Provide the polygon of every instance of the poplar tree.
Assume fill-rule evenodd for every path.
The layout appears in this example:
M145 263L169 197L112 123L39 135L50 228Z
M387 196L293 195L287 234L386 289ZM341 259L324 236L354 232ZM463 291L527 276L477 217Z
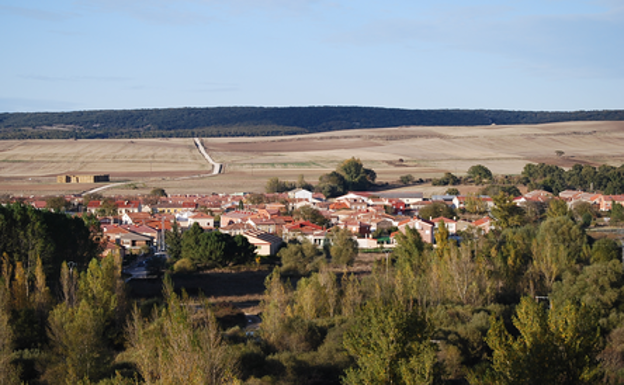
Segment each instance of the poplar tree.
M344 345L349 354L355 359L356 366L347 370L343 379L343 384L432 384L438 378L435 349L430 340L429 326L416 310L407 311L397 303L383 303L370 301L364 307L356 318L355 324L344 334Z

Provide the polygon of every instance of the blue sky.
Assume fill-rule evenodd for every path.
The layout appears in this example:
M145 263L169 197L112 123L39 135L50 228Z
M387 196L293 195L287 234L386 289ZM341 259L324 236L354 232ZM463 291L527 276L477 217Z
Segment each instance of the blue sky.
M91 0L0 0L0 112L231 106L275 106L352 105L422 109L453 108L531 110L595 110L624 108L624 2L620 0L511 0L507 1L413 0Z

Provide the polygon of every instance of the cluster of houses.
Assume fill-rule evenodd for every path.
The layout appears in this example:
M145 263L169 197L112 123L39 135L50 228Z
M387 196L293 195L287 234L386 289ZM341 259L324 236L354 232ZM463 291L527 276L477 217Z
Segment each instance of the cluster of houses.
M196 223L206 231L218 230L231 235L243 235L254 245L259 255L275 255L282 243L294 239L306 239L320 247L327 241L327 232L336 226L350 230L361 249L394 248L396 232L385 238L372 237L381 230L397 229L403 233L408 226L418 231L425 242L434 243L435 230L443 223L451 235L473 226L487 233L494 225L494 221L487 215L474 221L452 218L422 218L418 215L421 209L435 202L441 202L453 208L461 209L465 206L467 197L450 195L434 195L426 200L421 192L351 192L328 202L322 195L299 189L283 194L265 194L261 200L268 203L252 203L247 194L179 195L162 197L156 202L147 203L139 198L131 200L119 199L115 201L116 215L99 215L105 252L138 253L150 250L164 250L164 232L170 230L175 222L180 229L184 230ZM613 202L624 203L624 195L618 196L587 193L580 191L563 191L558 197L572 205L579 201L588 202L604 212L610 210ZM295 220L291 213L306 206L314 208L326 219L327 225L321 226L305 220ZM556 197L543 190L536 190L514 199L519 206L529 202L545 203ZM90 201L87 205L80 208L81 212L101 214L102 201ZM479 195L479 199L489 210L494 204L490 197ZM34 207L42 208L42 201L34 199L30 202ZM79 201L74 203L80 204L78 197L65 197Z

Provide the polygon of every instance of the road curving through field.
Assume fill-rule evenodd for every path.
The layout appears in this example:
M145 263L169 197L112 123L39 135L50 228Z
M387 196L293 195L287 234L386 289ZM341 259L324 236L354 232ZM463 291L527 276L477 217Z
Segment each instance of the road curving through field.
M202 156L212 165L212 173L208 174L203 174L195 175L187 177L183 177L175 178L175 180L180 180L212 176L218 175L224 173L224 168L222 163L215 162L212 158L207 152L200 139L198 138L194 138L194 143L197 148ZM127 181L125 182L121 182L109 184L85 191L80 194L81 196L98 192L114 187L130 183Z

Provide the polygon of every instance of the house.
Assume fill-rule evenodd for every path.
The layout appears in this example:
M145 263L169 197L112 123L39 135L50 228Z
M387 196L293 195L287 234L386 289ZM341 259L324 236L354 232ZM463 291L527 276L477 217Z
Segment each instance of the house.
M152 212L154 213L158 213L175 214L180 213L186 211L193 211L197 208L197 204L193 202L184 201L186 202L159 202L158 204L151 206Z
M600 211L610 211L612 208L613 201L621 205L624 205L624 195L603 195L599 200L599 205Z
M237 223L232 223L226 226L223 226L219 228L220 232L228 234L232 236L238 235L243 233L246 231L252 231L257 230L254 226L246 222L239 222Z
M297 189L289 192L288 193L288 197L292 199L299 199L303 200L312 201L313 199L313 193L307 190L303 189Z
M473 222L472 221L472 226L483 230L484 233L487 233L494 228L493 220L489 217L485 217L480 219Z
M254 212L248 211L231 211L221 215L220 223L220 227L225 227L231 224L246 222L250 217L258 215Z
M150 213L142 212L127 212L121 215L121 219L123 224L142 224L149 221L153 219L152 215Z
M271 234L275 234L280 232L285 222L283 219L277 218L272 219L260 218L249 218L246 223L250 224L255 228L266 232Z
M363 236L370 234L370 230L371 226L367 223L355 220L351 220L340 223L338 226L344 228L348 230L352 233L356 235Z
M440 227L443 222L450 234L455 234L457 231L457 222L454 220L443 217L439 217L431 220L434 224L436 229Z
M403 233L405 233L406 226L415 229L419 232L423 241L428 243L433 244L435 240L434 235L434 224L435 223L415 217L403 221L398 225L398 229Z
M293 240L296 239L300 241L306 239L319 247L323 245L325 240L327 231L320 226L314 224L308 221L299 221L284 226L282 230L282 236L285 241Z
M141 212L141 205L140 201L116 201L115 204L117 211L119 215L122 215L126 213L136 213Z
M379 197L388 200L399 200L405 203L406 207L410 207L411 205L424 200L423 193L414 191L398 191L396 192L379 192L375 194Z
M283 242L282 238L276 236L265 232L260 230L253 230L249 231L244 231L241 235L245 237L252 245L256 246L255 254L262 255L270 256L276 254L280 247Z
M198 212L188 216L188 220L187 224L190 228L194 223L198 223L201 228L206 229L214 229L214 217L208 214L200 212Z
M153 246L153 238L140 234L132 232L129 232L124 234L120 234L116 241L120 245L124 247L132 253L138 253L142 251L145 246L149 247Z

